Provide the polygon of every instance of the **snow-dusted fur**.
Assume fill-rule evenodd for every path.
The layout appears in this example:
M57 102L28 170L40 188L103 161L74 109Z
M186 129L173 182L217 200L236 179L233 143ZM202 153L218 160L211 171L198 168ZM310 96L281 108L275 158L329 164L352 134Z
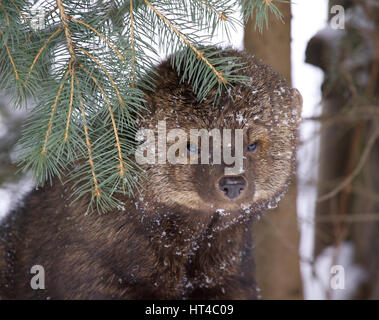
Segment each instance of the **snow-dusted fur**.
M247 68L238 72L249 77L249 83L232 87L229 97L225 92L213 106L213 90L205 101L198 103L190 85L181 82L167 60L156 69L159 75L155 92L147 97L149 110L144 115L146 120L140 122L141 127L155 129L159 120L166 120L167 130L179 127L188 133L190 129L244 129L244 171L239 174L246 182L246 187L238 198L229 199L217 185L224 175L225 163L196 165L174 164L145 165L147 179L142 182L141 194L134 198L121 198L124 206L105 215L93 213L85 215L89 198L84 198L69 206L70 184L63 186L56 180L53 187L46 187L32 193L27 200L24 208L9 215L0 228L0 298L81 299L111 298L133 299L257 299L257 291L254 279L253 240L252 228L253 220L264 210L275 206L286 189L294 169L298 125L302 100L297 90L289 88L285 81L268 67L244 53L233 52L247 63ZM34 274L29 273L33 265L42 265L45 271L45 290L33 290L29 283ZM257 149L250 153L246 146L257 142Z

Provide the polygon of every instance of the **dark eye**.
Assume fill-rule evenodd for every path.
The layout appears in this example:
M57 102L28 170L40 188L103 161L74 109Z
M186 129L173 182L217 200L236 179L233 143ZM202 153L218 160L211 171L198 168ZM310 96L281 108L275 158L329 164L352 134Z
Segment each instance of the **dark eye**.
M258 142L255 142L251 144L248 146L248 151L251 152L255 152L257 148L258 144Z
M192 145L189 141L187 144L187 151L190 153L194 154L198 154L199 152L199 151L198 147L193 144Z

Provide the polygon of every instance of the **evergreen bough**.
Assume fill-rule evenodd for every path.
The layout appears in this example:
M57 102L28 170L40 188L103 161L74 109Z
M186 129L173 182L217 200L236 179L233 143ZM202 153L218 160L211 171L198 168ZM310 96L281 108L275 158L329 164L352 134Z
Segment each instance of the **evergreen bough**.
M215 32L221 29L228 35L238 21L232 18L233 10L241 9L245 21L255 14L256 27L261 30L268 19L269 9L280 19L283 17L274 2L286 2L282 0L177 0L173 1L159 0L102 1L78 0L35 1L34 6L29 0L0 0L0 89L11 94L14 99L15 106L26 106L26 98L32 98L37 104L31 111L18 146L21 152L19 161L24 171L32 168L37 185L42 185L56 176L60 178L68 173L75 186L73 200L88 193L92 194L89 210L106 211L119 205L115 195L119 193L130 194L138 188L138 180L144 174L133 161L136 121L144 102L143 90L154 90L152 67L156 65L157 47L172 55L172 62L177 71L181 70L182 80L191 83L199 100L203 99L212 88L217 86L219 94L223 88L246 79L235 74L230 65L239 65L233 57L220 57L209 43Z

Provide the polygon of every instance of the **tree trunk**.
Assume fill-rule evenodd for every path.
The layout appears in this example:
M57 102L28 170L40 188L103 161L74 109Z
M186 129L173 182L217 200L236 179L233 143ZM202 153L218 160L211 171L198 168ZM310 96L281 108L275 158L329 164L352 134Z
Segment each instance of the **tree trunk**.
M302 285L299 258L299 232L297 220L296 201L297 194L296 177L294 176L290 187L286 195L281 201L277 209L265 213L260 221L255 224L255 254L257 274L257 283L261 290L261 299L302 299ZM254 30L254 21L249 21L245 27L244 45L246 50L260 59L286 78L290 83L291 79L291 53L290 49L291 41L291 12L289 4L278 4L279 9L283 13L285 24L276 19L271 13L269 17L269 29L260 34L258 30Z

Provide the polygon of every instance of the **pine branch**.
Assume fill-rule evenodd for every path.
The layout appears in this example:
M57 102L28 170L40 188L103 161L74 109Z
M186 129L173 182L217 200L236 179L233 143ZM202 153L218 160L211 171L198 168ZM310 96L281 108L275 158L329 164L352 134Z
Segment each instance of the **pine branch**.
M70 122L72 114L73 101L74 97L74 82L75 72L75 68L76 67L72 66L72 59L70 62L71 84L70 87L70 98L68 114L66 128L64 137L64 141L65 143L68 139L69 135L69 130Z
M126 169L124 165L124 161L122 155L121 146L117 127L110 101L107 96L104 90L99 83L96 78L91 75L90 73L83 65L79 64L82 69L89 74L89 75L95 84L99 89L105 100L106 104L107 104L111 119L113 129L116 143L114 144L117 148L118 153L118 157L117 160L118 160L120 164L119 164L118 168L120 172L120 176L121 178L124 176Z
M74 18L72 17L67 17L67 19L78 23L86 27L94 32L106 42L115 52L123 61L125 59L123 55L110 43L106 37L93 27L82 21Z
M136 76L136 72L135 67L136 69L135 62L135 47L134 28L134 24L133 19L134 21L133 8L133 0L130 0L130 9L129 13L130 17L130 41L132 49L133 54L132 57L132 81L131 86L133 87L135 86Z
M250 1L240 0L240 4L244 15L244 20L246 21L254 16L255 12L255 28L258 28L260 32L263 32L263 25L265 25L268 30L268 15L269 9L275 16L275 17L284 23L283 16L278 8L274 3L288 3L289 5L290 0L264 0Z
M227 80L223 77L223 73L217 71L216 69L209 61L205 56L204 58L204 51L201 51L196 48L183 33L182 33L171 23L169 19L168 19L155 7L147 0L143 0L154 12L160 19L162 19L165 24L176 34L187 46L191 48L191 49L196 55L196 59L201 59L212 71L217 78L220 83L227 83Z
M95 57L85 50L81 48L78 49L90 58L90 59L96 63L96 65L98 65L108 78L115 90L120 103L120 105L124 107L124 102L120 94L120 92L116 84L109 73L107 71L105 68Z
M19 80L19 76L16 65L15 64L13 57L9 48L7 44L5 42L4 46L6 50L8 57L13 68L14 73L16 81L17 80ZM4 34L0 29L0 34L1 34L3 41L4 39Z
M70 69L67 69L66 73L64 74L63 79L58 89L58 91L55 97L55 100L52 109L45 137L44 142L41 153L44 157L46 155L47 149L48 139L51 134L53 121L54 117L57 107L60 96L62 92L63 88L66 78L70 72Z
M93 186L93 193L95 197L100 198L101 196L101 189L99 188L99 184L96 175L95 169L95 165L93 159L93 155L91 147L92 146L90 142L89 132L85 113L85 109L83 99L81 95L79 94L81 113L83 120L83 126L85 137L88 155L88 160L91 168L91 172L93 181L94 188ZM79 82L76 78L76 82L79 87Z
M33 98L37 104L31 111L17 148L22 150L19 161L24 170L32 169L38 186L57 178L74 183L73 201L91 193L91 199L88 210L106 211L120 205L118 194L131 195L138 190L139 181L145 174L134 161L136 122L144 105L144 94L154 89L155 72L154 67L157 63L157 46L163 48L166 54L171 54L171 62L183 81L191 84L199 100L207 99L209 91L216 87L218 95L227 86L247 80L236 72L242 67L237 58L228 56L228 51L217 49L209 44L214 33L221 29L229 36L231 28L240 22L231 16L239 4L246 19L255 14L256 25L261 29L267 20L269 9L280 19L281 15L274 3L284 0L209 0L172 1L137 0L121 1L59 0L39 2L44 24L35 26L31 2L24 0L0 1L0 88L10 93L15 98L15 105L24 105L27 97Z
M43 52L46 48L49 43L54 37L58 35L58 33L62 31L64 28L65 27L60 27L55 31L54 31L44 43L42 47L40 49L35 57L31 66L30 67L29 71L25 80L24 85L24 87L26 83L31 74L36 63Z

